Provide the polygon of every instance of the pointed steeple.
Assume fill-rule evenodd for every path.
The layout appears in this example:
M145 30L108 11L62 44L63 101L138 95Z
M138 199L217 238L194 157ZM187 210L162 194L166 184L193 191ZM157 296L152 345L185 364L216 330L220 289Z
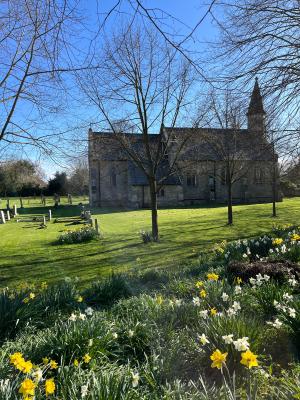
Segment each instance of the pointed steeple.
M252 132L259 132L264 134L265 130L265 113L263 105L263 99L261 94L259 85L258 78L256 78L249 105L247 114L248 120L248 130Z
M261 94L259 85L258 80L258 79L256 76L254 87L252 93L247 115L252 114L265 114L265 112L263 106L263 100Z

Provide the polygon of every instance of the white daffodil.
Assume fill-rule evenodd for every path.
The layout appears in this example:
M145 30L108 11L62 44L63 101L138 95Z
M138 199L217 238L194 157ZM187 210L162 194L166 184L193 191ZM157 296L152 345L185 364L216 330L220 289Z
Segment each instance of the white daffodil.
M82 398L86 397L88 394L88 384L81 386L81 394Z
M221 298L222 296L222 300L225 302L227 302L229 297L229 295L227 293L223 292Z
M193 297L193 300L192 301L195 306L200 306L200 298L198 297Z
M206 319L208 316L208 310L201 310L199 313L202 318Z
M222 338L226 344L230 344L233 343L233 334L228 334L230 335L226 335L222 336Z
M242 291L242 289L240 285L236 285L235 288L234 293L236 294L240 294Z
M137 387L139 382L140 377L138 372L134 373L136 372L131 372L132 378L132 385L133 387Z
M234 301L232 305L232 307L236 312L242 309L241 308L241 307L239 302L235 301Z
M203 333L200 337L199 335L199 340L202 344L203 345L207 345L205 344L210 343L205 334Z
M89 307L87 309L86 307L85 313L86 315L91 316L92 316L92 315L94 312L93 308Z
M86 319L86 315L82 313L79 313L78 317L79 319L84 321Z
M296 318L296 310L293 308L288 308L288 312L290 317L292 318Z
M289 284L293 287L295 287L297 284L297 280L295 278L292 278L288 279Z
M270 321L266 321L268 322L266 323L274 327L275 328L279 329L282 325L282 323L277 317L274 322Z
M77 319L77 317L75 313L72 313L70 317L69 318L70 321L75 322Z
M246 259L247 257L248 259L248 255L245 253L241 256Z
M292 301L293 300L293 296L288 293L284 293L283 295L283 299L288 302Z
M112 335L113 339L117 339L118 338L118 334L115 332L113 332Z
M36 382L40 382L41 381L43 377L43 373L42 369L39 368L37 369L36 370L32 372L32 376L33 378Z
M131 338L134 336L134 331L133 330L129 330L128 333L128 337Z
M244 351L248 350L250 345L249 346L248 337L242 337L244 338L240 338L234 341L233 342L234 346L237 351Z
M176 299L175 301L175 305L179 307L180 306L183 304L183 300L181 299Z

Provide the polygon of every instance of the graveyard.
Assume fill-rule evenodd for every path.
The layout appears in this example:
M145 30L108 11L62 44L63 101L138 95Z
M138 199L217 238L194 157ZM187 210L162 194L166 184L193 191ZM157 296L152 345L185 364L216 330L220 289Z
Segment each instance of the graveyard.
M270 232L273 226L297 222L300 209L299 198L287 199L277 204L278 218L271 218L271 204L244 205L234 206L234 226L226 226L226 206L164 209L159 210L160 235L161 239L158 243L143 244L139 231L151 229L150 210L89 209L87 198L81 197L74 197L70 205L66 197L62 197L57 208L53 198L47 198L45 205L41 203L41 198L23 198L23 209L19 199L10 199L10 206L12 211L15 203L19 215L0 225L1 248L0 261L0 278L2 287L34 283L43 281L56 282L68 277L73 278L77 277L83 286L94 279L125 271L131 272L158 269L180 270L182 266L198 263L199 257L210 252L212 248L224 240L246 239ZM87 225L88 221L81 219L82 205L91 212L92 222L98 221L100 233L100 237L87 243L58 245L56 242L60 234L69 230L76 230ZM0 207L5 211L7 201L2 199ZM51 221L49 221L49 209L51 213Z

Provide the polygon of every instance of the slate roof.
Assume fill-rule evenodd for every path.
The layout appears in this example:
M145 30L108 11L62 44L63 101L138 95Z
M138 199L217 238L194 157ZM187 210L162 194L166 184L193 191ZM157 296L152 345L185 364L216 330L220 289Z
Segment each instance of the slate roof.
M273 151L271 146L265 137L256 134L246 129L227 129L205 128L188 128L184 127L174 128L169 128L165 127L164 130L168 138L171 133L180 141L180 136L185 135L190 136L190 147L188 141L185 149L180 156L181 160L210 161L220 161L224 158L224 154L236 154L237 158L241 160L258 161L273 161Z

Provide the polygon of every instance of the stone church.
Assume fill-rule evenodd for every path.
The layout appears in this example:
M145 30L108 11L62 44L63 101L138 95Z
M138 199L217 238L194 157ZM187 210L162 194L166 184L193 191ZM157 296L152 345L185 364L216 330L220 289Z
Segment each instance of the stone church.
M233 203L246 203L268 202L272 201L273 185L277 186L277 156L274 152L272 145L267 141L265 129L265 112L258 82L256 78L247 113L248 129L218 129L206 128L162 127L160 133L148 135L152 145L164 146L164 159L157 171L160 186L158 192L158 206L180 206L207 203L226 203L228 194L228 178L232 181L232 195ZM138 208L150 207L150 196L148 182L145 174L116 140L113 133L105 132L95 132L90 128L88 134L89 147L90 201L92 206ZM124 134L130 143L143 152L142 134L128 133ZM174 157L176 157L176 170L166 173L169 164L175 165Z

